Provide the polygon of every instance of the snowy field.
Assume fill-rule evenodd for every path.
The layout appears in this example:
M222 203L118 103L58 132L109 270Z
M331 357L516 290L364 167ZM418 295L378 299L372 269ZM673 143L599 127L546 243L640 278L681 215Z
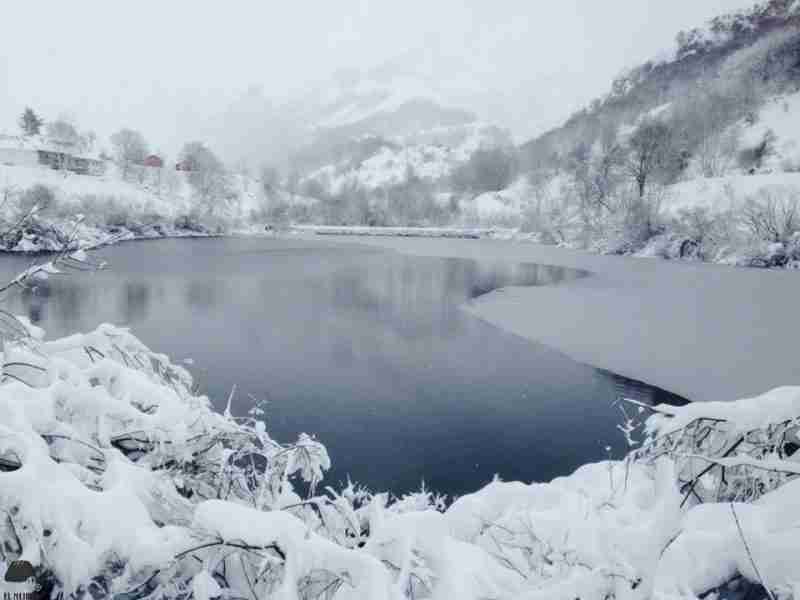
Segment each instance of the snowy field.
M679 210L697 207L705 207L715 212L740 208L747 198L757 198L764 193L780 193L796 197L800 192L800 173L777 173L765 175L732 175L724 177L693 179L670 186L662 206L667 215L676 215Z
M697 401L724 400L758 394L777 385L800 385L800 369L797 362L798 329L795 325L800 281L795 271L744 269L705 264L610 256L601 256L549 246L496 240L439 240L363 237L358 243L373 244L411 254L547 264L588 270L594 275L551 287L505 288L482 297L468 307L474 314L506 330L556 348L576 360L646 382Z

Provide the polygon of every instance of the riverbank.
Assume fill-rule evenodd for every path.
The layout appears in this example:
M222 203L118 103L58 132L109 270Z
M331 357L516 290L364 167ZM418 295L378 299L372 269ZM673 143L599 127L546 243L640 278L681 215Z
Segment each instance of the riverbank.
M199 224L184 226L168 223L160 223L133 225L107 226L97 226L84 223L72 224L45 224L38 222L33 222L22 227L12 234L7 234L0 246L0 252L15 253L23 253L60 252L71 247L99 247L125 241L176 238L215 237L221 235Z
M700 263L598 255L549 246L496 240L446 240L364 237L357 242L414 255L535 263L589 270L591 276L549 287L505 288L486 295L465 307L479 318L515 334L548 345L581 362L649 383L696 401L724 400L755 395L780 385L800 385L800 369L797 365L798 328L792 324L796 318L800 280L795 272L780 270L745 269ZM339 243L354 243L343 238Z

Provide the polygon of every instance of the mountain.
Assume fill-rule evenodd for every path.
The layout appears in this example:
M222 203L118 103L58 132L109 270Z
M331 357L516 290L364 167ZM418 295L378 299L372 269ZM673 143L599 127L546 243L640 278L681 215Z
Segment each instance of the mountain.
M697 259L761 266L800 266L800 170L800 0L772 0L746 9L717 16L704 26L677 33L674 53L629 69L613 81L609 92L574 114L561 125L519 146L521 170L528 184L523 196L511 194L517 209L516 224L537 239L606 252Z
M459 146L478 129L483 130L482 136L496 138L498 143L511 144L509 134L480 122L474 113L448 101L447 91L440 88L440 82L418 66L419 56L414 53L363 71L342 69L331 78L281 101L268 99L259 86L253 86L217 115L206 122L203 134L230 165L247 165L252 169L268 164L290 171L306 173L341 160L357 140L376 138L404 146L423 144Z
M756 110L763 98L789 88L800 79L800 37L796 34L800 23L800 0L771 0L746 10L723 14L713 19L705 26L677 33L675 51L667 56L645 62L624 72L612 82L610 91L570 117L565 123L523 144L521 150L528 166L533 169L558 155L562 156L581 144L593 144L608 129L619 130L660 107L691 102L702 92L712 93L717 104L727 103L730 115L723 117L731 122L749 110ZM722 107L716 106L712 112L718 112Z

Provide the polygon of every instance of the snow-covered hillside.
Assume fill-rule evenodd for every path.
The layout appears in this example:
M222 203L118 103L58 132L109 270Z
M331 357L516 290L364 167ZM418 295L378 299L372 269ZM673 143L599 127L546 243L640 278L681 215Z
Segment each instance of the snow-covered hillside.
M675 184L666 190L662 207L670 215L675 215L681 210L703 207L715 212L721 212L738 209L749 199L758 199L771 194L783 197L800 197L800 172L779 172L771 174L749 175L736 174L722 177L693 179Z
M61 250L72 236L85 243L97 244L105 241L169 236L206 235L257 224L263 229L264 212L270 203L259 182L240 174L230 176L231 197L214 199L211 205L201 206L184 173L166 169L140 169L136 176L123 179L121 172L111 163L102 176L84 175L37 166L0 165L0 194L6 200L0 209L0 217L10 225L24 218L24 226L16 236L3 239L5 250L30 252L44 250Z
M23 190L38 184L50 187L57 191L60 200L71 205L77 205L83 197L116 198L135 211L143 212L148 211L170 217L187 210L191 195L184 177L179 173L166 173L172 179L168 179L166 175L160 186L149 177L140 184L122 180L116 168L112 166L106 174L99 176L90 176L38 167L10 166L2 165L0 169L0 189Z
M800 91L793 94L781 95L769 98L758 114L752 125L744 125L741 142L742 147L753 147L761 143L768 134L775 137L771 148L761 167L761 172L800 172Z
M310 173L303 179L317 181L331 194L337 194L347 187L360 187L368 191L405 183L411 177L417 177L433 183L445 180L456 167L465 163L475 151L510 144L510 139L495 127L480 122L456 127L438 127L428 130L420 130L395 139L390 139L374 154L362 161L355 161L349 156L334 164L329 164Z

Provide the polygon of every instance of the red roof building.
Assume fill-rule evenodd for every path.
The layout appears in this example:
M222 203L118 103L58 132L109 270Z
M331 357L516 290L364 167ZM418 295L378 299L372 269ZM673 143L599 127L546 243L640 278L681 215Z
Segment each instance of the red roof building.
M163 160L159 156L155 155L148 155L144 160L142 164L148 167L163 168Z

